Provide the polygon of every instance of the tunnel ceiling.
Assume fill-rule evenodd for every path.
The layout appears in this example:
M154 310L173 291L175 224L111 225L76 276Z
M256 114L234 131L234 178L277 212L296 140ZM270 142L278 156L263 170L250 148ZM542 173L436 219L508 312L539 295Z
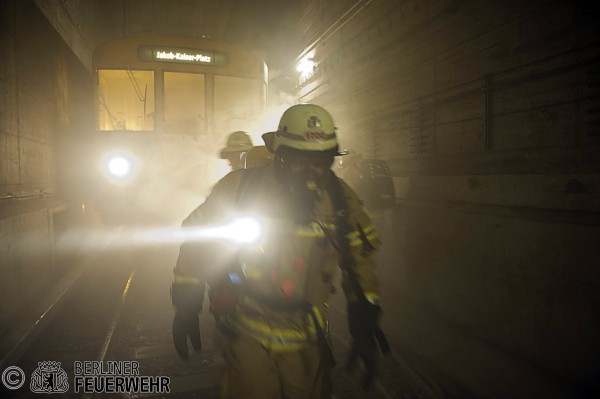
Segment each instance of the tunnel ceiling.
M293 15L298 12L303 2L290 0L129 0L125 0L123 4L124 26L123 30L126 36L144 33L159 33L209 37L216 40L224 41L265 52L272 67L279 68L295 55L301 45L294 39L297 28L289 25L294 24Z

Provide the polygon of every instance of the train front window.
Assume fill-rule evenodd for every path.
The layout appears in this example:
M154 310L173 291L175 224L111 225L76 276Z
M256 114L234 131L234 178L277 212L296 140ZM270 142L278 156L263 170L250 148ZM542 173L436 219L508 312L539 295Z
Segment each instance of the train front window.
M248 130L252 124L256 123L262 114L263 105L262 100L263 83L258 80L227 76L216 75L214 83L214 107L215 133L224 135L235 130Z
M205 77L203 74L164 72L164 100L165 122L165 132L172 133L195 136L199 136L204 135L206 131L205 96Z
M131 131L154 131L154 72L138 70L98 70L98 129L102 131L112 131L116 130Z

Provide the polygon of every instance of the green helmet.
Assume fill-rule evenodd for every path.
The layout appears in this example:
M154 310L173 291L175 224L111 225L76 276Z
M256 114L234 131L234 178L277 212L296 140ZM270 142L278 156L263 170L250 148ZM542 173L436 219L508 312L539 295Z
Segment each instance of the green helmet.
M279 147L286 147L302 151L321 152L332 152L337 155L338 145L336 134L336 128L332 118L328 111L318 105L310 104L298 104L287 109L283 114L280 120L278 129L269 140L268 147L275 153Z
M227 140L226 147L222 149L220 156L221 156L221 159L226 159L230 157L232 153L236 153L245 152L252 148L253 144L251 139L249 135L242 131L235 131L228 136Z

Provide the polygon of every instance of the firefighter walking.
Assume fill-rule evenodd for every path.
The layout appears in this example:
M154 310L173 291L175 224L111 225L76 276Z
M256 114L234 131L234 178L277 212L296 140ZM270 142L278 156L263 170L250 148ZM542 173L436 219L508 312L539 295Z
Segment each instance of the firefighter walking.
M232 170L244 169L244 162L243 157L253 146L252 140L246 132L240 131L235 131L228 135L225 147L220 152L220 159L227 159Z
M181 357L188 358L187 337L196 351L201 349L201 339L198 327L198 314L202 308L205 280L209 286L210 309L224 338L225 374L222 383L221 398L329 398L332 394L330 370L334 363L328 337L328 301L338 269L342 269L342 283L348 303L349 328L353 339L352 359L361 358L368 370L364 385L370 385L377 366L377 352L389 349L379 326L378 285L372 253L380 244L374 227L355 193L330 170L334 157L339 154L335 125L329 112L314 104L300 104L288 108L282 116L277 131L263 135L266 146L275 156L272 162L247 170L235 170L219 181L205 201L184 220L183 229L191 229L219 225L240 217L257 221L262 230L261 236L252 242L204 241L187 240L181 246L174 272L172 298L175 309L173 333L176 348Z

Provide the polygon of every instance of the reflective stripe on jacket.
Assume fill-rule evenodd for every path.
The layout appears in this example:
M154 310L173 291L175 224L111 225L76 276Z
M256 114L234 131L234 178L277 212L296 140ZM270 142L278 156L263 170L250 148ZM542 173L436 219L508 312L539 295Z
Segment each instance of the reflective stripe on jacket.
M253 197L245 210L275 221L280 228L270 241L265 243L263 249L264 259L255 254L241 260L242 255L236 251L228 253L226 249L213 245L190 243L182 244L174 272L176 279L195 278L209 283L227 272L228 262L234 259L241 265L248 290L258 297L274 301L294 300L311 304L320 325L327 332L326 313L328 297L333 289L333 283L337 270L338 255L327 241L323 232L316 221L303 225L294 224L287 215L287 198L275 176L271 164L262 169L261 180L252 184ZM272 350L287 351L300 349L310 340L316 340L315 324L307 311L281 312L240 295L240 300L233 315L224 320L237 331L251 337ZM376 232L359 199L349 186L342 181L343 190L347 200L349 223L356 228L347 236L355 257L355 272L367 297L377 299L378 283L371 253L380 243ZM200 226L226 220L238 209L239 187L245 170L233 171L218 182L204 203L191 213L183 223L184 227ZM328 228L335 229L335 211L327 193L323 192L314 207L314 215ZM345 289L346 294L351 301L352 294Z
M295 311L298 317L304 325L287 326L283 325L278 327L274 326L272 322L264 322L262 317L256 317L256 314L244 307L243 303L252 299L242 297L235 313L227 318L229 325L239 332L249 336L263 345L266 349L276 351L293 351L301 349L305 347L309 341L312 342L317 342L317 334L314 322L306 310L299 310ZM319 328L327 334L327 325L325 319L317 307L313 305L312 310L316 317L319 324Z

